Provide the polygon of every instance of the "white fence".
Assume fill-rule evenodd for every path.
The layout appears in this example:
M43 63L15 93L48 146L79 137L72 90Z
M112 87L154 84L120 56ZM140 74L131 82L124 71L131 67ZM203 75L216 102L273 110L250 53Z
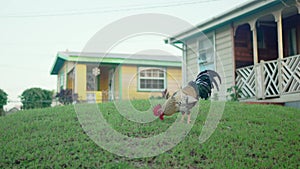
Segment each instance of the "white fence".
M285 94L298 93L300 92L300 54L295 56L287 57L287 58L269 61L261 61L261 63L255 65L242 68L236 70L237 75L236 78L236 82L237 86L241 89L242 93L242 98L251 98L255 97L258 99L262 99L278 97Z

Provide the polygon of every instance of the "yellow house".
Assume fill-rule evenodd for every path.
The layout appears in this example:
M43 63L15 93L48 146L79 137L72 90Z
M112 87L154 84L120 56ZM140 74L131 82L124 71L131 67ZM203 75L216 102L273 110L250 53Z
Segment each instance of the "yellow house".
M159 55L146 55L138 54L136 55L122 54L88 53L72 52L58 52L56 60L51 70L51 75L57 75L57 91L59 92L63 89L71 89L73 94L77 97L78 101L85 102L97 102L117 100L142 99L153 97L161 96L161 92L166 89L172 93L181 87L181 58L175 56Z

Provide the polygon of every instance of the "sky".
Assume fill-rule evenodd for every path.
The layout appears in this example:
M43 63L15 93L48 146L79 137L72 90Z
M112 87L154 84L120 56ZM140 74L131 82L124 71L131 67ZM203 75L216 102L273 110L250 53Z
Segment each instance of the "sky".
M41 1L37 0L0 0L0 89L4 90L8 95L10 103L5 108L7 109L20 104L19 97L25 89L33 87L38 87L49 90L56 90L56 76L50 75L50 71L55 60L58 51L82 51L89 40L100 30L108 25L126 17L139 14L152 13L164 14L176 17L189 23L194 26L204 21L249 1L250 0L142 0L112 0L108 1L98 0L45 0ZM143 35L128 39L114 48L113 52L120 53L127 53L131 54L140 51L152 49L160 49L177 55L181 54L179 50L163 42L164 37L156 35Z

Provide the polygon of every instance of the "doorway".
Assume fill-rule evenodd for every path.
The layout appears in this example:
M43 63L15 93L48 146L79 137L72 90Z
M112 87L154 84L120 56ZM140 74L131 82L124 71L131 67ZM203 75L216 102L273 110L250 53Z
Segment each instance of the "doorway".
M108 97L109 101L113 101L114 99L114 73L115 69L113 68L109 70L108 81Z

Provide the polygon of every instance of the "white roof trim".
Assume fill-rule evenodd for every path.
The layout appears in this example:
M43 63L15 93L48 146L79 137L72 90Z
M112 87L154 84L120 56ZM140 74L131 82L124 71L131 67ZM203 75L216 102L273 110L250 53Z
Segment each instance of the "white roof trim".
M236 7L235 8L214 17L199 24L195 27L194 27L167 39L168 44L169 43L174 43L180 40L186 39L187 38L195 34L206 30L213 27L229 21L237 17L248 13L256 9L272 3L277 1L278 3L278 0L251 0L251 1Z

